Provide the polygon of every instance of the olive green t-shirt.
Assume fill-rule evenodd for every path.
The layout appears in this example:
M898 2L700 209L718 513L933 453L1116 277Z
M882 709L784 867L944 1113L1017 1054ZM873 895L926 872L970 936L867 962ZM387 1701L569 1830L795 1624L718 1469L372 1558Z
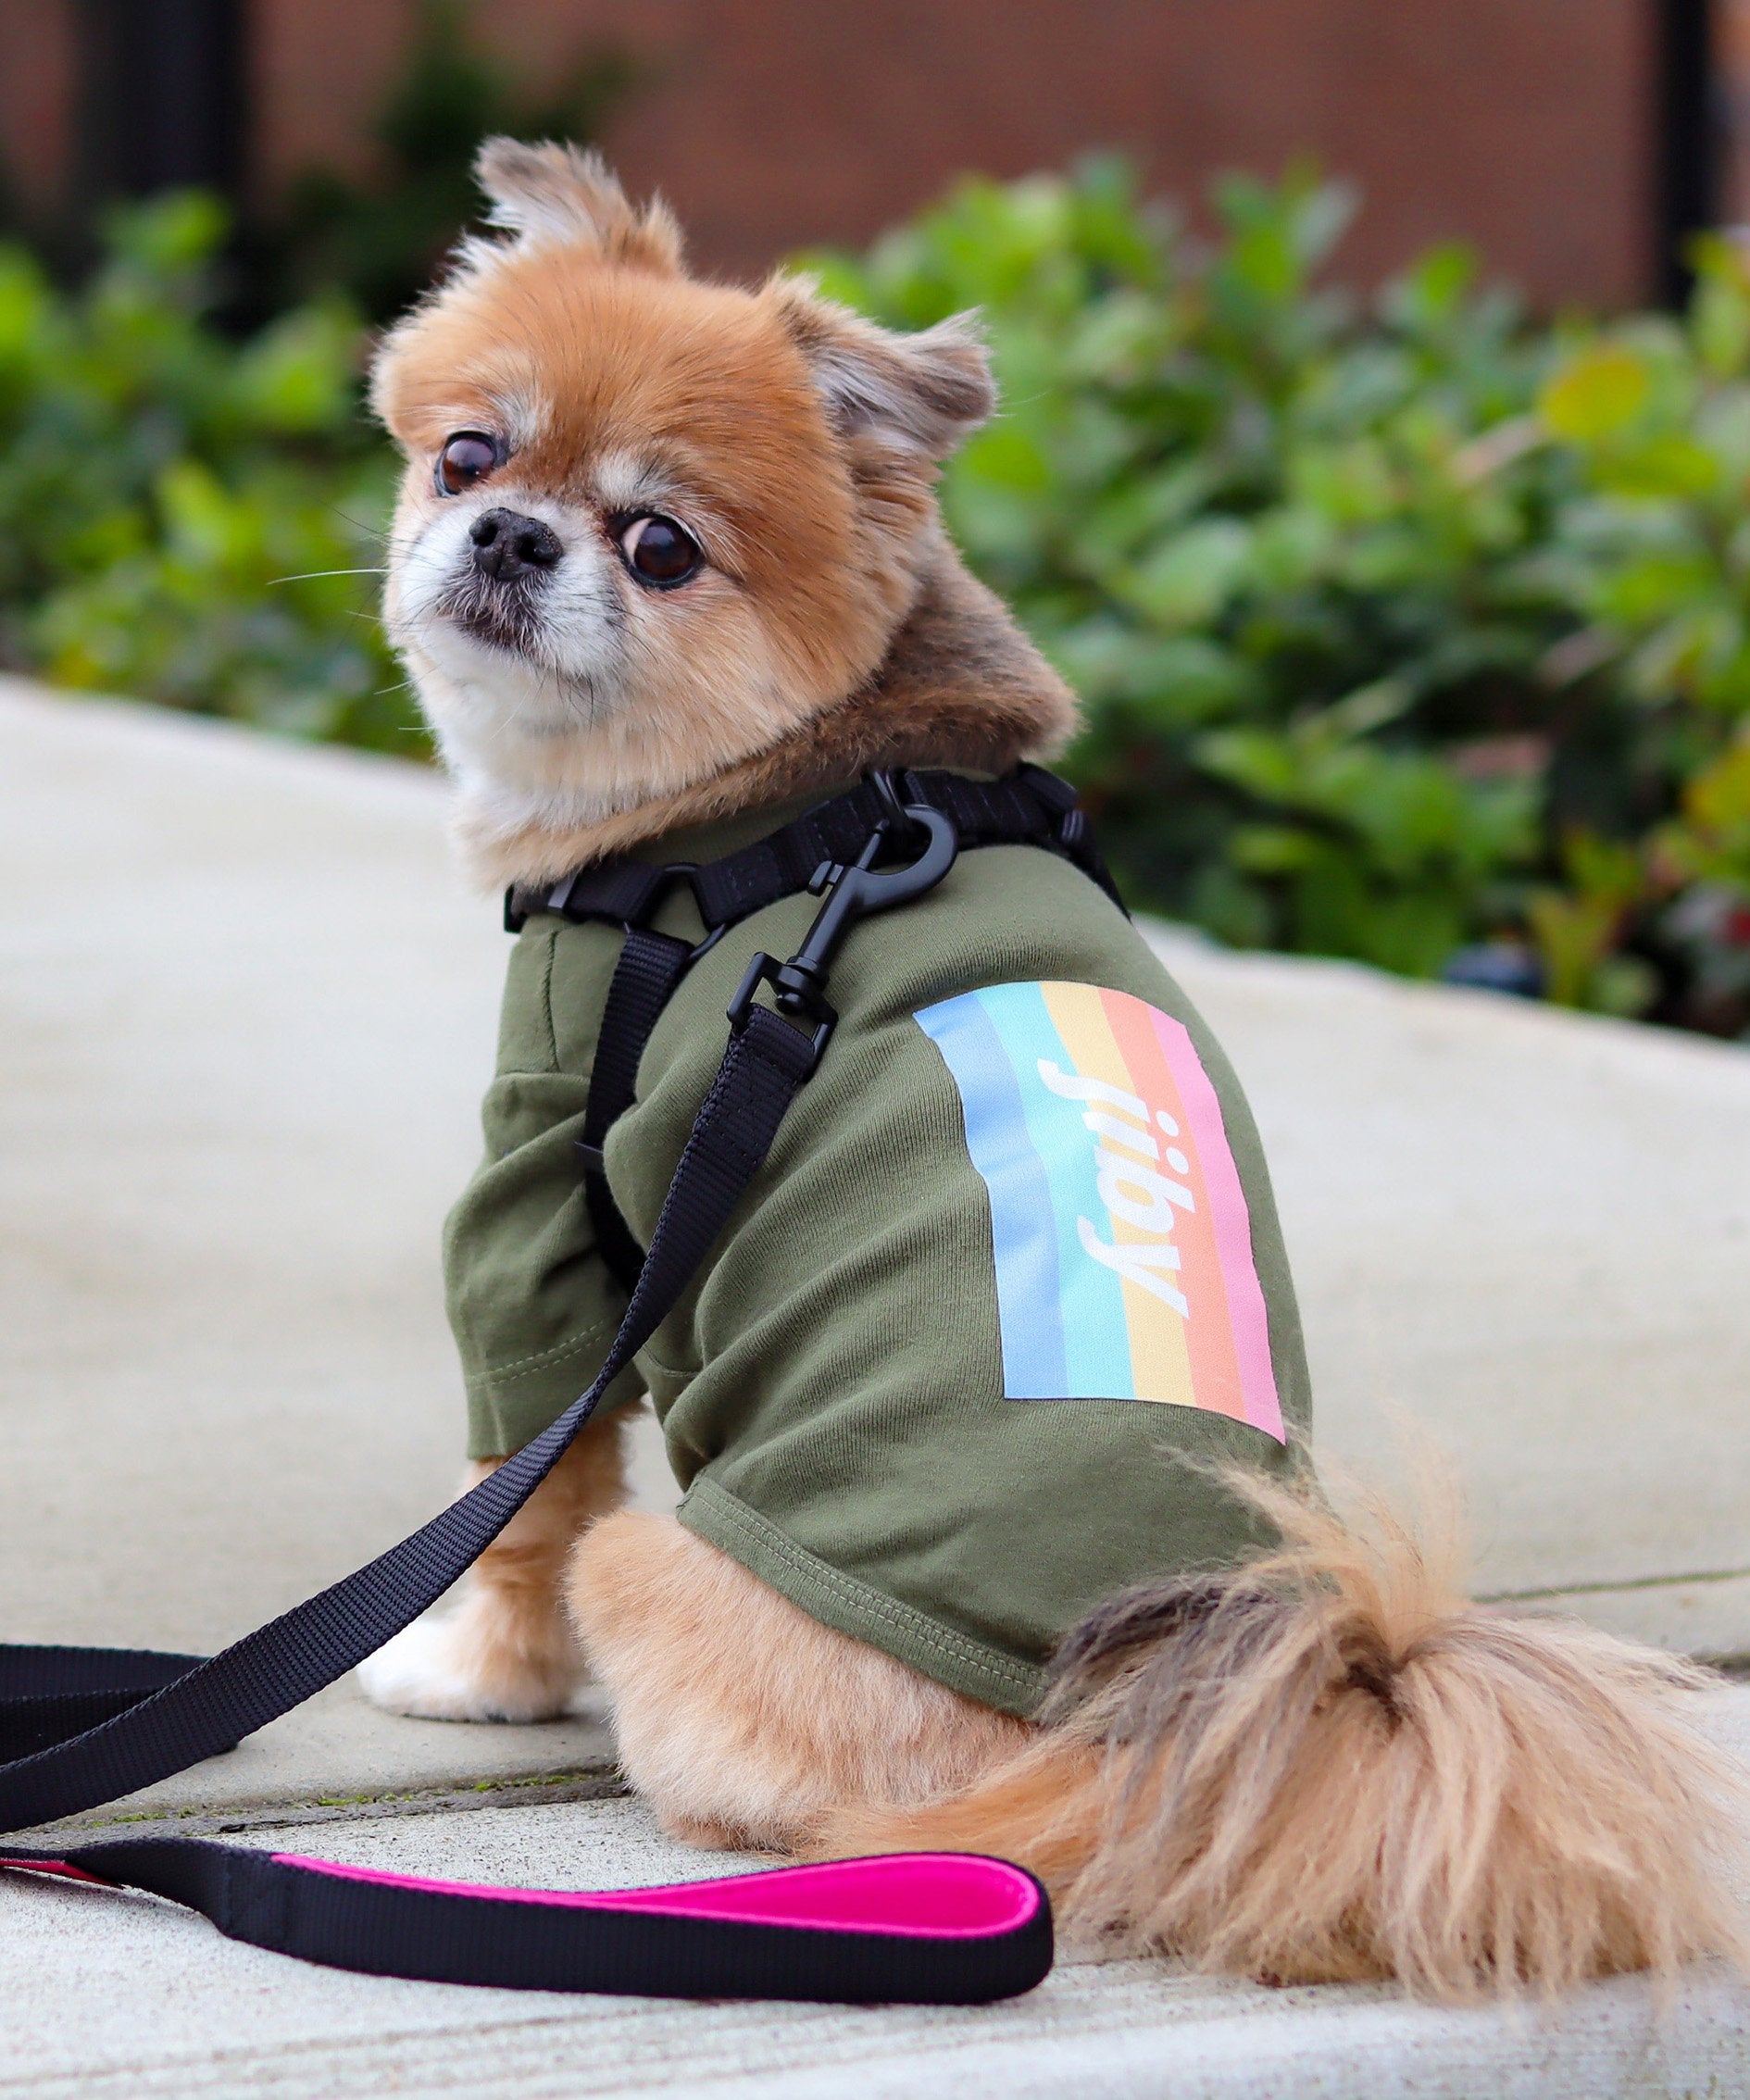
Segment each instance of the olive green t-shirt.
M1212 1459L1290 1471L1310 1407L1299 1319L1258 1139L1232 1070L1190 1003L1127 919L1086 877L1048 851L1016 844L969 851L929 895L853 929L831 971L838 1030L705 1266L608 1396L614 1404L651 1393L683 1498L679 1518L820 1620L881 1647L959 1692L1022 1716L1039 1704L1044 1659L1078 1618L1128 1582L1231 1561L1258 1536L1256 1519L1211 1475ZM601 1010L621 941L618 929L536 915L512 949L497 1068L484 1107L486 1158L448 1220L445 1247L450 1314L466 1370L473 1455L507 1454L544 1429L594 1377L624 1311L625 1295L596 1251L575 1160ZM693 1120L726 1048L725 1010L751 955L794 953L819 905L798 894L745 919L695 963L651 1034L634 1101L606 1138L606 1178L632 1231L646 1245ZM778 828L817 796L648 846L653 860L709 860ZM665 907L660 931L699 935L684 893Z

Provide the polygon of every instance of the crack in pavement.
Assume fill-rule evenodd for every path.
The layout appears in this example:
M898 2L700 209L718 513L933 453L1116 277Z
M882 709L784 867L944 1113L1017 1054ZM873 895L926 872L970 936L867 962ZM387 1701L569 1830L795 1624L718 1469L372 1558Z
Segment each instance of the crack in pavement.
M455 1786L354 1796L325 1796L213 1811L193 1807L134 1811L117 1815L93 1814L8 1834L10 1841L29 1843L40 1837L66 1837L76 1833L156 1834L150 1827L173 1825L177 1835L205 1836L325 1823L495 1808L529 1806L628 1797L631 1789L615 1767L604 1764L567 1772Z

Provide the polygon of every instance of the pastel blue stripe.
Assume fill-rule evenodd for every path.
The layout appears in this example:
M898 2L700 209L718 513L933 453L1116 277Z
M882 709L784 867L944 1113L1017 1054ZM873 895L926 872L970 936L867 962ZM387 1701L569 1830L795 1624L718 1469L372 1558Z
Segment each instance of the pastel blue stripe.
M1038 1065L1044 1059L1072 1074L1078 1066L1050 1015L1041 985L1031 982L993 986L975 994L992 1021L1013 1069L1032 1148L1044 1169L1050 1194L1062 1284L1058 1316L1064 1338L1068 1397L1135 1398L1129 1325L1121 1281L1116 1273L1089 1256L1080 1243L1079 1218L1103 1222L1107 1215L1097 1189L1096 1141L1081 1121L1081 1106L1053 1093L1039 1077Z
M961 1094L969 1153L989 1193L993 1223L1005 1394L1009 1398L1062 1398L1069 1395L1060 1311L1061 1296L1056 1231L1042 1227L1052 1216L1051 1192L1043 1166L1031 1143L1014 1072L997 1033L976 994L967 994L917 1013L918 1023L937 1044Z
M991 1194L1006 1395L1011 1398L1135 1397L1128 1323L1119 1279L1081 1249L1077 1220L1106 1216L1097 1193L1094 1145L1077 1104L1053 1094L1037 1076L1040 1059L1075 1069L1037 984L1007 984L964 995L918 1014L919 1023L938 1044L962 1094L969 1153Z

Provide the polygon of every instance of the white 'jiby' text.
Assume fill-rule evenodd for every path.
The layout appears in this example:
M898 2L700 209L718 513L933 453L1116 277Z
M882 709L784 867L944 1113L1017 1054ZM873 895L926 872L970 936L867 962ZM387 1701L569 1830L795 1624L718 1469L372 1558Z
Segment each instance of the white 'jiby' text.
M1191 1188L1170 1175L1188 1176L1191 1163L1184 1151L1170 1142L1163 1148L1150 1122L1169 1141L1180 1137L1180 1124L1163 1109L1151 1114L1141 1097L1102 1081L1067 1072L1052 1061L1041 1058L1036 1065L1040 1080L1056 1096L1082 1105L1081 1123L1095 1138L1096 1193L1113 1220L1121 1220L1148 1238L1123 1242L1103 1239L1094 1219L1077 1217L1079 1244L1090 1256L1189 1318L1187 1296L1169 1279L1181 1269L1181 1249L1170 1241L1179 1211L1194 1212L1196 1206Z

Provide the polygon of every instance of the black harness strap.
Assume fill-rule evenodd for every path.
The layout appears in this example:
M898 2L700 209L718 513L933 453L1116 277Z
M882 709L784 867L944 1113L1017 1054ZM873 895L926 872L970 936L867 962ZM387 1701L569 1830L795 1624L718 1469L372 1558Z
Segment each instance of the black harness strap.
M633 925L628 929L603 1010L587 1095L583 1131L574 1145L599 1252L628 1294L635 1284L645 1256L621 1214L606 1179L603 1148L609 1128L634 1101L638 1066L651 1031L696 953L691 944Z
M934 809L953 821L962 852L997 844L1031 844L1056 852L1089 875L1120 910L1124 908L1071 785L1043 768L1024 764L996 780L983 781L939 770L875 775L741 850L710 863L669 865L620 859L594 864L548 885L515 885L506 896L506 927L515 932L536 912L631 926L645 924L670 886L681 881L691 889L708 936L786 897L806 890L823 863L851 863L876 825L894 820L894 803Z
M598 1251L624 1290L632 1290L644 1256L607 1183L603 1149L609 1128L634 1102L638 1067L651 1033L692 961L731 926L775 903L815 887L823 866L851 862L876 828L894 824L901 807L929 808L951 820L961 852L999 844L1025 844L1056 851L1094 880L1121 911L1124 907L1069 784L1044 769L1024 764L996 780L983 781L944 771L878 773L738 852L710 863L664 865L621 859L595 864L546 887L515 888L506 897L506 927L519 931L530 917L548 912L572 922L621 922L627 933L603 1011L577 1156ZM647 921L679 881L690 887L706 932L698 947L649 931Z

